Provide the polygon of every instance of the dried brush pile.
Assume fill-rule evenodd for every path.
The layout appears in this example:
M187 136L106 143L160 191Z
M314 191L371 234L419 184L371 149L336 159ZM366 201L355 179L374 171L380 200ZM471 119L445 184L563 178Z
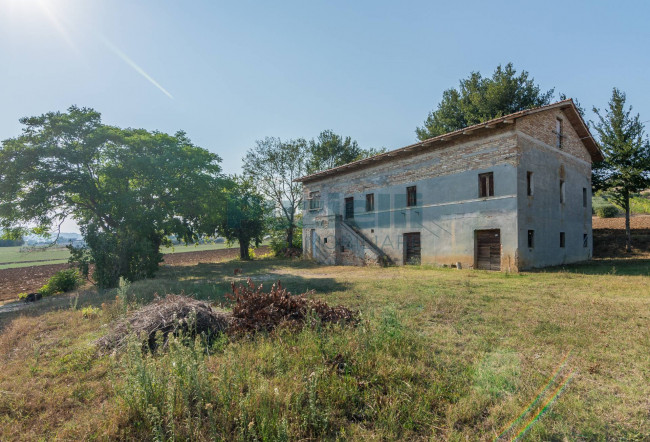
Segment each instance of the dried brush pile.
M341 306L331 307L323 301L306 298L314 292L309 292L299 295L293 295L283 288L280 281L273 285L268 293L264 292L262 284L256 287L249 277L246 284L237 286L232 282L232 294L225 296L233 302L232 309L232 323L229 332L239 334L263 331L271 331L280 326L300 327L311 318L316 318L325 323L355 323L358 318L358 313Z
M192 336L203 333L209 336L221 332L227 332L232 319L229 313L212 308L209 303L200 301L184 296L168 295L134 312L126 318L116 322L109 333L96 342L101 351L109 351L124 346L132 334L139 336L150 349L155 349L157 345L157 335L162 338L162 342L166 343L167 335L181 333Z

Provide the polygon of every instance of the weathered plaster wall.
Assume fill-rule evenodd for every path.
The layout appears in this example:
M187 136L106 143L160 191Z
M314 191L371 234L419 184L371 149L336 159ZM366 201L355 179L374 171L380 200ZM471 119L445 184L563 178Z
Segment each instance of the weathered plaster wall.
M564 116L561 110L531 116L516 122L517 130L521 129L518 142L521 152L521 157L518 175L519 265L521 269L550 266L582 261L590 259L592 254L591 197L591 160L588 152L573 129ZM558 117L564 119L562 148L557 150L555 142L555 121ZM527 196L527 171L533 172L533 196ZM535 230L535 243L533 248L528 248L528 230ZM565 180L565 203L560 202L560 180ZM565 248L560 247L560 232L565 232ZM583 207L583 187L587 193L587 205ZM587 247L583 247L583 233L588 235Z
M489 136L470 136L445 148L405 158L305 185L305 192L320 191L322 209L317 212L307 211L303 217L305 239L310 229L316 228L321 245L327 237L330 253L337 256L324 259L316 257L320 262L356 263L338 250L341 239L334 231L320 228L317 222L324 217L344 214L344 198L352 196L355 201L355 225L396 263L401 264L404 260L403 233L420 232L423 263L451 264L461 262L464 267L474 266L474 231L481 229L500 229L502 240L502 268L516 270L517 222L516 212L517 174L516 164L517 156L516 134L512 128L488 130ZM494 172L495 196L479 199L478 173ZM406 187L417 185L417 206L407 207ZM374 192L375 210L369 213L365 211L365 195Z
M367 264L370 254L354 249L355 238L335 219L345 214L344 199L354 196L355 206L354 223L362 234L383 250L395 263L402 264L404 260L403 233L420 232L422 263L448 264L459 262L465 267L473 267L475 260L475 231L493 229L501 230L501 270L515 270L588 260L592 253L591 206L591 157L563 112L557 109L517 119L515 123L501 128L483 129L450 142L442 147L404 157L398 157L376 165L306 183L305 196L314 191L321 191L321 210L304 212L304 238L308 238L313 228L317 237L313 247L305 241L304 246L307 257L314 249L314 259L327 264ZM494 172L495 196L479 199L478 173ZM406 187L417 185L417 206L407 207ZM556 118L562 118L562 149L556 149ZM375 209L368 213L365 209L365 195L374 192ZM533 172L534 195L527 196L527 171ZM528 230L535 230L535 247L528 248ZM560 203L560 179L565 180L565 203ZM565 232L565 248L560 247L560 232ZM587 205L583 207L583 188L587 189ZM583 247L583 233L588 235L587 247Z

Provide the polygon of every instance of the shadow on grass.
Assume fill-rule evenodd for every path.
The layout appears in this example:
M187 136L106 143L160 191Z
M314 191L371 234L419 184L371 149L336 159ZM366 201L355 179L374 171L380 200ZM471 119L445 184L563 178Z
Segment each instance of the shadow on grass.
M617 258L611 259L596 259L586 262L546 268L537 270L534 272L549 273L567 272L590 275L614 275L637 276L650 276L650 259Z
M347 284L339 282L331 278L305 277L290 273L294 270L316 268L317 264L308 261L276 259L262 259L249 261L234 260L183 266L162 266L154 279L137 281L130 285L127 292L129 302L141 305L151 302L157 294L161 296L168 294L183 294L198 299L223 304L228 303L225 295L231 293L231 283L244 284L249 276L256 285L263 284L266 289L279 280L292 294L301 294L310 290L315 290L315 296L326 298L329 293L346 290ZM0 330L15 318L22 315L31 316L38 316L50 311L91 306L99 307L102 303L114 301L118 293L117 289L102 290L88 289L77 293L53 296L34 303L13 302L0 306Z

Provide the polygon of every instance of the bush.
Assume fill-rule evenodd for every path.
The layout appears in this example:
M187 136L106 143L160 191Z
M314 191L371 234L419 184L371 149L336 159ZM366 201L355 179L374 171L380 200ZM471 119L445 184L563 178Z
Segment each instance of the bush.
M619 213L619 212L618 208L611 204L607 204L605 205L599 206L594 208L596 215L602 218L611 218L616 217Z
M285 252L289 249L295 249L302 250L302 221L301 217L297 217L296 222L296 227L294 231L292 246L288 249L286 240L287 236L286 223L283 219L279 219L272 222L270 227L271 233L270 247L274 255L280 257L285 257Z
M86 307L81 310L82 316L87 319L94 318L98 316L101 310L97 307L89 306L90 307Z
M58 272L53 275L44 286L43 286L37 291L43 296L48 296L60 293L68 292L77 289L83 283L83 279L77 270L73 269L66 269Z

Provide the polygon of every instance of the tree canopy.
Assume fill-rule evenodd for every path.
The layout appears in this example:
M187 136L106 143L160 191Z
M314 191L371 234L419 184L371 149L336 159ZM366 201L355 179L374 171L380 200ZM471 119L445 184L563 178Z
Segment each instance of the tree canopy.
M302 185L293 181L306 174L308 159L308 145L306 140L298 139L283 141L278 138L268 137L256 142L256 146L249 150L244 158L244 163L243 167L245 176L253 182L261 194L274 204L284 222L287 235L287 247L292 247L294 232L296 225L296 214L303 201Z
M362 149L355 140L348 136L344 137L337 134L330 130L323 130L316 139L312 139L309 143L309 160L307 166L307 172L309 174L343 165L358 160L384 152L384 149Z
M73 106L65 113L57 112L21 119L25 127L21 136L3 141L0 150L0 224L7 237L23 235L26 225L34 226L33 231L42 232L70 217L76 220L89 247L88 253L77 252L75 258L94 262L96 266L95 277L100 286L114 286L122 276L130 280L151 276L161 260L160 247L171 234L188 241L197 238L201 230L202 206L196 192L210 192L217 188L221 176L218 156L192 144L184 132L179 132L174 135L137 129L124 129L103 124L99 113L92 109Z
M423 140L516 112L527 109L549 104L554 96L554 89L543 92L525 70L518 74L511 62L504 66L498 65L491 78L485 78L478 72L473 72L465 79L460 80L460 84L458 89L451 88L443 92L443 97L436 110L430 112L422 127L416 128L416 133L419 140Z
M604 113L594 107L593 110L599 120L593 125L598 135L603 154L604 160L593 165L592 181L595 189L600 190L609 190L612 194L616 203L625 210L626 218L626 251L631 252L631 240L629 216L630 212L630 195L650 187L650 143L645 134L645 129L639 114L633 115L631 106L626 109L626 94L615 87L607 108Z
M252 243L257 247L262 242L266 227L266 221L269 210L269 205L251 181L235 176L226 182L224 197L224 203L216 205L210 203L206 209L206 213L211 213L214 224L213 229L220 235L231 241L238 240L240 251L240 258L245 260L250 259L249 250Z

